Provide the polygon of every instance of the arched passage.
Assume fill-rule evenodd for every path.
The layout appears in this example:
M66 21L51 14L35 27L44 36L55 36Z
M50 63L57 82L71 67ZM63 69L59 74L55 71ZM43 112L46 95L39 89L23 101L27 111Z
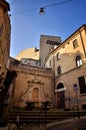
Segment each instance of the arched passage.
M64 85L61 83L60 82L57 86L56 101L56 104L57 108L65 108L65 100L64 89Z

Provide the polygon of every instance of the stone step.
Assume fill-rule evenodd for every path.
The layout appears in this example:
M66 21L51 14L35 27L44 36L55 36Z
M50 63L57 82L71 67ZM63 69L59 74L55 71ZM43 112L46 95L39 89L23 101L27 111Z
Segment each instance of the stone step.
M19 122L22 123L38 123L38 122L42 123L47 122L48 123L56 121L60 121L66 119L73 118L73 112L70 111L69 113L69 111L65 112L66 111L60 112L53 112L49 111L45 113L46 112L42 112L38 111L40 112L28 111L24 111L22 112L18 111L16 112L11 112L10 115L9 122L13 122L12 123L16 122L17 117L19 117ZM86 112L81 112L79 113L81 117L82 116L86 115ZM75 114L77 114L74 116L78 116L78 115L77 111Z

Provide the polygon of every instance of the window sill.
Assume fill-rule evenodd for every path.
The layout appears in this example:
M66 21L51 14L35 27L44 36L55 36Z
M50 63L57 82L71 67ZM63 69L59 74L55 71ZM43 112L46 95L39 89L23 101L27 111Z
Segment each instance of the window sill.
M86 96L86 93L82 93L84 94L80 94L80 96Z

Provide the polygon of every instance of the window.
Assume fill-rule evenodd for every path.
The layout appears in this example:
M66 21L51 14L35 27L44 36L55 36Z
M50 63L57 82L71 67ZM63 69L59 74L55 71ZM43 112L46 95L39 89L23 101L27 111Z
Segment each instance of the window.
M78 66L78 67L82 65L82 60L80 55L79 54L76 58L76 66Z
M61 59L60 58L60 53L58 51L57 56L57 60Z
M57 87L57 89L61 89L65 87L64 86L62 83L59 83Z
M26 58L24 62L27 63L27 59Z
M82 109L85 109L86 111L86 104L82 104Z
M78 47L77 39L76 38L73 42L73 47L74 49Z
M61 68L60 65L57 69L57 72L59 76L61 73Z
M80 94L82 94L86 93L86 87L85 80L84 76L80 77L78 79L80 90Z
M51 67L51 59L49 62L49 66Z

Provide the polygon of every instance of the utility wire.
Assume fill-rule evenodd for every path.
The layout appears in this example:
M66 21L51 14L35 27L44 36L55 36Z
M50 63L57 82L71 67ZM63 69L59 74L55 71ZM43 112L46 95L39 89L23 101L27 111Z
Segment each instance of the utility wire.
M18 12L17 12L11 15L15 15L25 13L32 11L36 9L40 9L38 8L32 8L34 9L25 10Z
M71 1L73 0L67 0L53 4L47 5L42 8L44 8L52 6L54 6L66 3Z
M48 8L46 7L54 6L66 3L74 0L66 0L61 2L60 2L48 5L41 7L44 8ZM18 12L17 12L11 15L15 15L25 13L38 9L40 8L32 8L34 9L25 10ZM10 4L15 4L13 3L17 0L15 0Z

